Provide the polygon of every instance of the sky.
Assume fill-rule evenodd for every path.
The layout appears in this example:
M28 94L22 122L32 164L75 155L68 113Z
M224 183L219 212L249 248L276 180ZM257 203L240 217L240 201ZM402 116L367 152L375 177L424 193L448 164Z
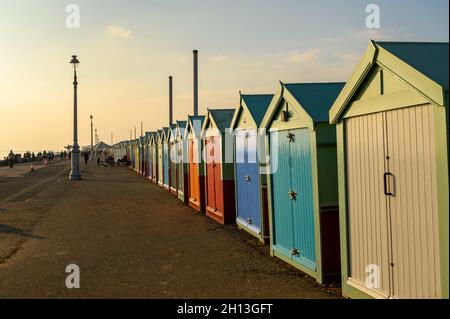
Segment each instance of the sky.
M239 89L244 93L274 93L279 82L347 81L368 45L368 40L449 42L449 0L317 0L313 1L299 0L131 0L127 1L111 0L0 0L0 156L12 149L16 152L59 149L73 142L73 71L69 62L72 54L77 54L80 61L78 72L79 88L78 107L79 145L90 145L90 115L94 115L94 123L101 140L111 144L111 132L114 142L128 139L135 126L139 136L141 120L145 131L152 131L168 124L168 75L174 76L174 120L184 120L193 109L192 49L199 49L199 112L204 114L207 108L235 108L239 101ZM366 25L366 6L375 2L380 8L380 29L368 29ZM66 28L66 20L69 14L65 11L68 4L77 4L80 10L80 28Z

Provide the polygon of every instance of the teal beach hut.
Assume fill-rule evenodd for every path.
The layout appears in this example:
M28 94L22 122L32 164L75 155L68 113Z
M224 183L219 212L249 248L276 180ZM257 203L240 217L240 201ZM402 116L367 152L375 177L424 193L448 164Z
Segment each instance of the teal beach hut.
M336 150L336 135L334 126L328 124L328 111L343 87L344 83L308 83L288 84L280 83L279 88L263 120L261 127L267 131L267 147L270 156L269 187L269 214L271 254L287 262L313 277L320 282L340 279L339 238L337 175Z

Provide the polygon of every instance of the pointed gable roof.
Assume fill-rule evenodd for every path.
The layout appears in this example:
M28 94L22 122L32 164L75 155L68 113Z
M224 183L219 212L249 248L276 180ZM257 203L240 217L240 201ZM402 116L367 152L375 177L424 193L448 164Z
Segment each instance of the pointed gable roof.
M335 124L348 107L356 93L372 69L377 66L387 69L428 101L434 105L447 107L449 62L448 61L449 50L448 49L448 43L392 42L382 42L370 41L369 45L366 51L355 70L334 103L329 113L330 123Z
M292 83L290 84L284 84L284 86L300 104L301 106L316 123L321 122L328 122L329 118L329 111L332 105L346 83L298 83L296 84Z
M377 45L388 51L420 72L442 86L447 90L449 85L449 43L435 43L405 42L376 42Z
M218 129L222 132L227 128L229 128L233 117L234 115L235 109L209 109L209 113L212 118Z
M204 121L205 121L205 116L203 115L198 115L196 116L192 115L188 115L187 127L185 135L186 133L187 135L189 131L192 131L197 138L200 137L200 136ZM194 125L198 123L199 125Z
M240 104L236 110L233 117L230 127L234 129L238 123L237 123L241 113L244 109L248 111L257 127L259 127L267 111L274 96L273 94L254 94L250 95L246 94L241 94Z
M293 106L300 115L302 119L310 129L314 129L316 124L322 122L328 122L328 113L331 106L341 91L345 84L345 83L328 82L320 83L293 83L285 84L280 81L280 86L277 91L277 94L275 95L261 124L261 128L269 128L281 102L284 100L289 104Z

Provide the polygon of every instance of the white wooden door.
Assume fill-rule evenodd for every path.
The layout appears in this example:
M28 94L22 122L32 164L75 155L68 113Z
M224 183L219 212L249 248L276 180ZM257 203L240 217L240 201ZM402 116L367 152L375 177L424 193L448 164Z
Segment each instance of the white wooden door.
M393 196L388 196L392 228L393 296L399 298L440 298L440 280L437 201L433 106L425 105L395 110L386 112L388 171L393 174L389 183L392 189Z
M387 201L384 191L383 177L385 172L385 151L383 113L374 114L350 118L345 121L347 172L347 208L349 255L349 284L376 297L385 298L389 297L390 293L389 256L388 212Z

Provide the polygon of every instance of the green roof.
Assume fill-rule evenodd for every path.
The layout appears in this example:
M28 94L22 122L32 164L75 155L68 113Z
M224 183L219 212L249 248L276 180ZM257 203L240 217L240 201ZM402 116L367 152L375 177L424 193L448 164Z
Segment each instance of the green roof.
M176 121L177 125L178 126L182 128L185 128L187 124L187 121Z
M229 128L234 115L235 109L209 109L209 111L213 119L216 124L218 129L222 132L227 128Z
M148 141L149 140L154 136L155 132L151 131L153 132L146 132L145 135Z
M273 98L275 96L272 94L261 94L259 95L241 95L251 115L257 126L259 126L261 123Z
M379 46L388 51L421 73L445 88L448 92L449 84L449 43L440 43L400 42L374 42Z
M299 103L315 122L329 122L329 111L345 84L346 83L298 83L296 84L293 83L289 84L283 84L283 85Z

